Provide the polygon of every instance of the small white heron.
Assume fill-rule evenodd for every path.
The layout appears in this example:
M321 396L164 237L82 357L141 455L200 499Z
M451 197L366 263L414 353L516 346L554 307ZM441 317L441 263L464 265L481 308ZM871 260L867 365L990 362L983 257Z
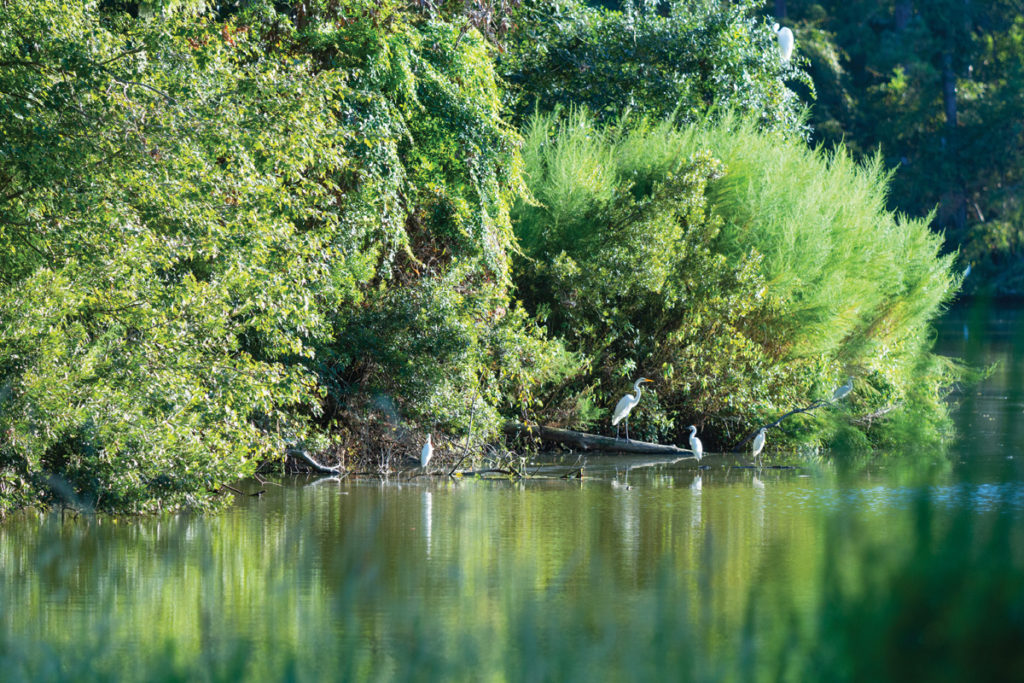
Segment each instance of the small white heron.
M618 426L619 422L625 420L626 441L629 441L628 430L628 417L630 412L639 402L641 395L641 384L645 382L652 382L653 380L641 377L634 384L635 395L627 394L620 399L615 408L612 419L612 425L616 427L616 439L619 439L619 430Z
M701 440L696 435L697 429L693 424L689 428L690 432L689 441L690 447L694 454L696 460L699 463L703 455L703 449Z
M431 438L431 434L428 433L426 441L421 450L421 467L426 468L433 455L433 448Z
M763 449L765 444L767 427L762 427L754 438L752 445L752 454L753 458L757 459Z
M779 24L775 23L772 28L777 35L778 47L782 63L787 64L790 60L794 45L794 36L790 28L786 27L780 28Z
M835 389L831 401L834 402L843 398L853 390L853 379L851 375L848 379L847 383Z

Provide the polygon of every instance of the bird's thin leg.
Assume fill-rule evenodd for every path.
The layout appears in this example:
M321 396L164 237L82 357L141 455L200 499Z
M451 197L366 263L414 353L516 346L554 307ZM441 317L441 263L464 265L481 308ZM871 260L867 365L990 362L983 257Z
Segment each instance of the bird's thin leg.
M616 435L615 439L618 440L619 438L619 434L620 428L617 424L616 426Z
M628 426L628 417L625 421L625 426L626 440L629 441Z

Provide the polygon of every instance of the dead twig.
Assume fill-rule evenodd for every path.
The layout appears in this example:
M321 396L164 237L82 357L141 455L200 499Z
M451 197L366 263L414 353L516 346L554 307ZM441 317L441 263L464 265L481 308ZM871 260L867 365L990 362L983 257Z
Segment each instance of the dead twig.
M769 429L774 428L779 426L783 420L795 414L802 413L807 413L828 403L827 401L819 400L805 407L793 409L781 416L775 421L769 424L760 426L751 431L746 437L732 448L732 452L739 452L745 445L751 441L762 428Z
M870 427L873 421L882 417L896 410L902 406L902 402L897 402L897 403L887 406L867 415L851 420L852 423L856 425L865 425Z
M456 471L461 465L467 457L469 444L475 419L476 407L479 396L479 391L475 395L471 410L471 419L468 432L464 444L463 452L462 456L455 466L449 471L448 476L452 477Z

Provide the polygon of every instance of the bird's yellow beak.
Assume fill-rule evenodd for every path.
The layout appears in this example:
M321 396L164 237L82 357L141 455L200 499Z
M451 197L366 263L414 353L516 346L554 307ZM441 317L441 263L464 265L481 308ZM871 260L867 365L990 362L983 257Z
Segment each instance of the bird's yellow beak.
M646 379L643 381L648 382L652 382L653 384L654 380L649 379Z

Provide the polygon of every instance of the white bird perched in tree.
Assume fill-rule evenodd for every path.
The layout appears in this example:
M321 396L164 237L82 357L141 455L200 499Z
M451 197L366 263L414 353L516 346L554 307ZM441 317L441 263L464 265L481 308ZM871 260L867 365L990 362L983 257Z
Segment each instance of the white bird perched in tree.
M615 408L612 419L612 425L617 427L616 432L616 439L619 439L619 433L618 422L625 420L626 440L629 441L628 430L628 417L630 412L639 402L641 395L641 384L645 382L652 382L653 380L641 377L634 384L635 395L627 394L620 399Z
M754 438L752 446L752 455L756 460L763 449L765 444L767 427L762 427Z
M431 438L431 434L428 433L426 441L421 450L421 467L426 468L433 455L433 448Z
M790 28L786 27L780 28L779 24L775 23L772 28L777 37L779 51L782 63L787 64L790 60L794 45L794 36Z
M689 428L690 431L689 442L691 448L697 461L699 462L703 455L703 449L701 440L696 435L697 429L693 424Z
M831 400L833 402L840 400L850 393L853 389L853 378L850 376L847 383L835 389L833 396Z

